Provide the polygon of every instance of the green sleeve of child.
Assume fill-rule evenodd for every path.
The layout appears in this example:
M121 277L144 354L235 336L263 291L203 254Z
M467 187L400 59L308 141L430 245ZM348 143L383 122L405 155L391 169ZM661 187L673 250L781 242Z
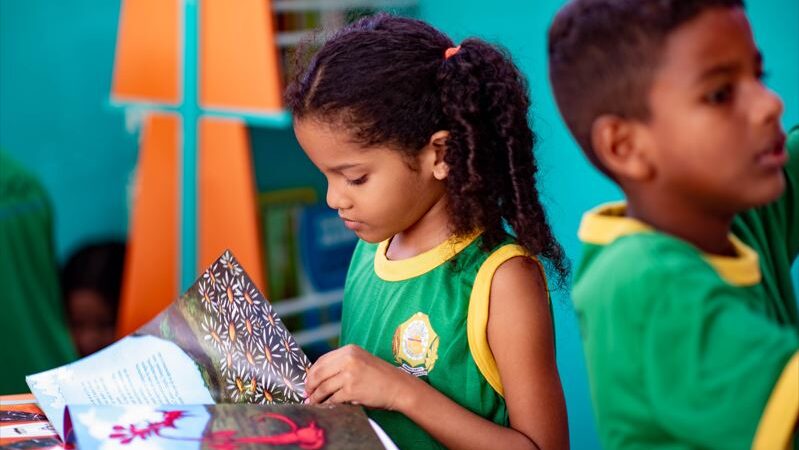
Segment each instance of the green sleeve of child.
M586 360L592 383L592 393L604 445L612 448L673 448L676 441L693 448L751 448L756 435L783 441L791 440L798 408L799 388L790 370L799 375L799 335L795 323L782 323L773 317L774 302L766 299L762 284L742 286L724 280L692 245L669 236L657 233L644 233L619 240L607 249L593 272L584 276L575 292L576 307L584 336ZM788 401L786 410L778 411L777 418L763 425L764 412L769 404L780 405L781 401Z
M786 210L786 221L785 226L788 233L787 240L791 257L795 261L799 253L799 125L795 125L789 133L786 145L789 153L790 158L786 170L786 194L784 198Z
M780 259L779 263L789 265L799 256L799 124L788 133L786 147L789 154L789 159L787 165L784 169L785 179L785 191L778 200L768 205L740 214L733 224L733 230L735 234L743 239L749 244L757 247L759 242L764 244L760 248L756 248L763 258L770 261L776 258Z
M708 283L707 268L698 264L694 267L686 266L670 280L662 280L661 301L656 301L642 333L643 377L645 391L657 422L671 435L700 447L713 448L751 448L766 405L797 394L784 391L775 391L775 382L783 377L792 377L788 363L799 365L796 357L799 341L796 329L788 325L781 326L757 311L756 297L742 296L739 289L724 283ZM796 420L795 414L783 416L783 422L768 432L778 439L777 432L790 436ZM788 390L799 390L799 385L791 382Z

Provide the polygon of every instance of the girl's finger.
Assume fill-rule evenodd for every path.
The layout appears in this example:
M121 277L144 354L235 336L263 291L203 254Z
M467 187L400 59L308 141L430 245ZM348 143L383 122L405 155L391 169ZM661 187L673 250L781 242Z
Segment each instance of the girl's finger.
M337 374L340 370L339 358L338 358L330 353L323 355L310 369L306 381L306 390L309 395L322 383L328 378Z
M343 389L339 389L325 400L323 403L328 404L341 404L349 402L353 403L350 395L347 395Z
M335 375L326 379L316 387L312 394L308 395L308 404L317 404L323 402L340 390L343 385L343 378Z

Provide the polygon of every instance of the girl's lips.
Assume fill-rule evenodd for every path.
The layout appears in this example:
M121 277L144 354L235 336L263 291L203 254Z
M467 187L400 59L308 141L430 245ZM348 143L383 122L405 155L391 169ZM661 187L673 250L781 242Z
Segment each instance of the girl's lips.
M343 220L345 227L346 227L351 230L355 231L356 229L360 228L360 222L350 220L345 218L340 218Z

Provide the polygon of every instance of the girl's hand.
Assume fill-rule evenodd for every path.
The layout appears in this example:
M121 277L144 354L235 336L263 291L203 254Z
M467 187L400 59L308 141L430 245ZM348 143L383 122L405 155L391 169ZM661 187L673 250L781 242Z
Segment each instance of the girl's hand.
M356 345L348 345L323 355L310 369L306 382L306 392L309 404L326 403L352 403L374 408L393 410L400 410L400 401L406 399L413 383L417 379L392 365L372 355Z

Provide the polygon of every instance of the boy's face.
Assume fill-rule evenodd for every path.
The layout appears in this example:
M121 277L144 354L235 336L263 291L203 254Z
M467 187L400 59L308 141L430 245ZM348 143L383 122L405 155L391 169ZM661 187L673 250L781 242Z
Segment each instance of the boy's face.
M787 160L780 120L782 104L778 97L762 84L761 57L754 43L750 27L743 11L737 8L715 8L706 11L677 29L667 38L661 63L655 74L649 97L650 117L644 124L646 140L651 148L657 189L679 197L680 202L694 204L699 210L727 215L770 202L778 197L784 189L785 181L781 170Z
M328 183L326 202L331 208L336 209L347 227L354 231L359 238L372 243L381 242L413 226L442 198L444 191L443 183L433 177L422 158L417 161L418 170L411 169L406 159L398 151L380 146L366 149L352 141L349 134L312 119L295 121L294 128L299 143L314 164L326 176Z

